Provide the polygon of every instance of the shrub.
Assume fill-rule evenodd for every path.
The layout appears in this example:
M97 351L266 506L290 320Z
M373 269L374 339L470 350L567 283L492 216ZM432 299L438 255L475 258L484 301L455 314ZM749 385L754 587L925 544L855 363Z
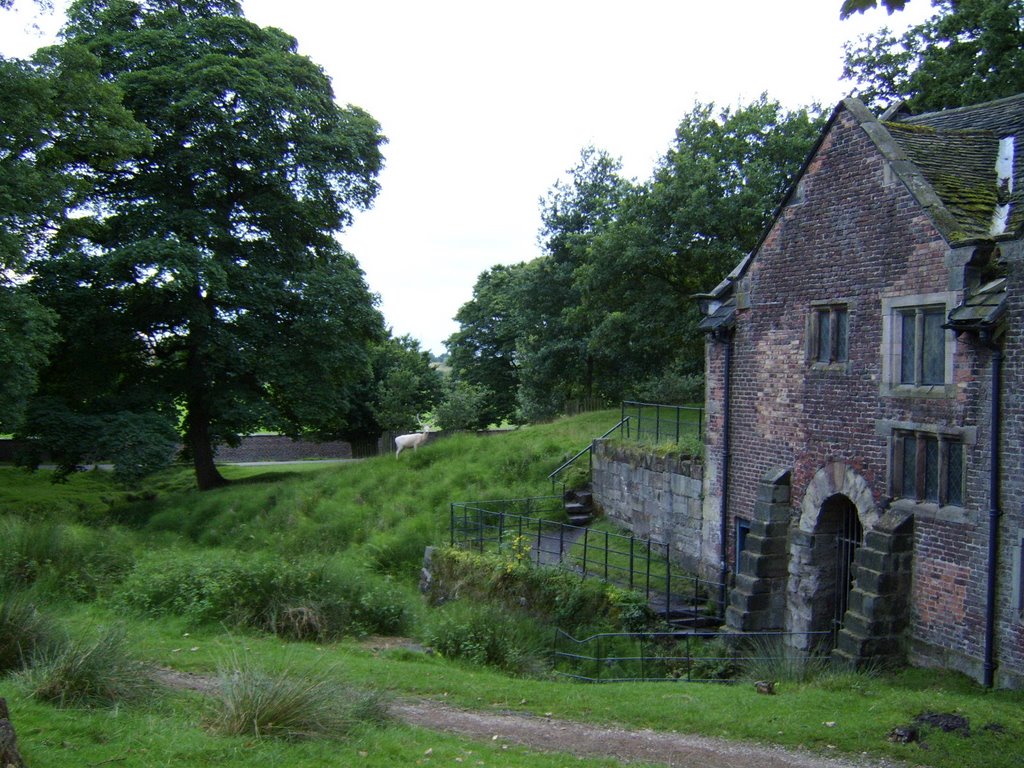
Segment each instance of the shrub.
M486 387L465 381L452 381L447 385L443 400L434 409L434 418L442 430L453 431L487 427L489 418L485 404L494 396Z
M736 650L724 640L715 638L696 645L692 652L689 675L694 680L729 680L735 678L741 670L741 665L737 658Z
M0 598L0 675L29 666L36 656L58 645L63 638L53 619L47 614L41 613L27 594L21 591L8 592Z
M452 548L435 549L431 562L432 578L430 598L436 604L458 597L494 601L508 609L522 611L544 623L552 624L568 632L576 632L585 627L592 631L639 630L654 620L640 595L604 583L596 579L583 580L578 574L567 569L535 567L518 557L513 544L511 558L485 555Z
M293 640L317 640L338 637L345 633L388 632L404 627L407 617L405 596L379 579L358 570L338 567L322 558L307 558L302 562L290 561L265 553L241 553L228 550L209 550L196 553L165 553L148 558L125 580L119 593L121 604L147 616L180 615L195 625L217 622L259 628Z
M62 706L103 706L136 699L152 687L142 665L130 656L125 631L120 626L101 629L95 641L73 640L44 649L35 656L32 666L20 673L20 680L28 695L38 700Z
M236 655L220 665L220 689L207 719L212 728L225 735L278 738L292 740L311 738L340 738L346 736L358 723L381 723L388 719L387 700L379 693L344 685L332 679L333 669L301 673L292 669L271 673Z
M435 610L428 621L423 640L445 657L493 667L515 674L535 673L539 670L545 644L541 629L529 619L498 606L457 601Z
M690 403L703 401L705 384L703 375L691 372L692 363L676 361L662 373L645 380L636 386L629 395L629 399L655 403Z
M353 611L353 625L362 632L370 634L399 635L408 631L411 621L409 601L402 589L388 579L367 589L359 596Z

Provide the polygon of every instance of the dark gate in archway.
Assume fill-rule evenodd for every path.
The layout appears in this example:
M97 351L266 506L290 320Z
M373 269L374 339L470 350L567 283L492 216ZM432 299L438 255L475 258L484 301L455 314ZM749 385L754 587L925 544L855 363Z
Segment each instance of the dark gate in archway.
M863 531L856 508L852 502L844 496L830 498L836 518L837 527L835 542L835 609L833 619L833 637L836 637L842 628L855 578L854 560L856 551L863 543Z

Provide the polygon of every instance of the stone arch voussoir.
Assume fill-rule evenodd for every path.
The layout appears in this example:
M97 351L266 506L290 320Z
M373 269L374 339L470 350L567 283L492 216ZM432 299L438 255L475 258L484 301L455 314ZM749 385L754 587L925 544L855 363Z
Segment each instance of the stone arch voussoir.
M867 481L847 464L840 462L832 462L821 468L814 476L809 484L802 500L799 527L801 531L812 533L817 529L819 516L826 501L837 494L846 496L856 507L861 524L865 532L873 528L879 519L880 514Z

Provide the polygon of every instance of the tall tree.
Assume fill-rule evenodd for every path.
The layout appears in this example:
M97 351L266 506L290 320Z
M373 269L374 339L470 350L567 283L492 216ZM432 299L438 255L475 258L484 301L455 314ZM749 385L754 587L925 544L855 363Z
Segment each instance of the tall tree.
M0 371L0 432L19 428L29 399L36 388L38 372L47 361L47 353L55 341L54 316L31 293L26 272L27 260L42 249L53 232L86 197L101 174L144 146L141 128L121 106L118 89L98 78L98 61L81 47L70 46L43 54L31 62L0 57L0 113L3 117L3 129L0 133Z
M716 284L744 254L754 248L772 214L807 155L820 130L822 118L816 108L787 111L764 95L744 107L719 109L712 104L698 104L678 125L674 143L656 168L652 179L624 200L614 221L595 239L587 269L578 271L584 313L598 319L591 334L590 351L595 359L603 393L615 397L641 389L646 379L658 378L668 367L682 373L699 374L703 365L702 339L697 329L699 318L692 296Z
M32 262L38 296L61 314L62 350L44 380L46 396L59 399L71 412L99 415L124 411L167 419L183 414L180 425L201 489L224 483L213 462L216 447L260 426L296 435L306 431L341 431L370 372L369 345L385 336L382 320L356 261L334 239L356 209L368 207L376 194L382 139L377 122L359 108L336 106L329 80L320 68L296 52L296 40L276 28L261 28L245 20L236 0L79 0L71 6L62 48L83 47L99 60L101 80L116 84L132 117L146 128L149 147L130 163L109 169L77 217L67 222L50 242L48 253Z
M519 384L519 366L517 358L517 344L522 328L518 286L526 265L519 264L510 266L498 265L482 273L474 286L472 299L461 307L455 317L461 328L446 341L453 378L485 389L488 393L479 415L484 426L514 418Z
M407 335L396 338L391 338L375 347L373 358L375 389L372 400L372 412L379 430L408 431L420 428L422 416L432 409L441 399L443 390L443 379L441 373L433 366L429 352L420 349L419 342Z
M845 46L844 78L852 83L858 96L877 109L901 99L906 100L913 111L927 111L958 107L1012 95L1024 91L1024 0L933 0L936 14L923 23L912 27L899 37L884 29L877 33L863 36Z
M597 317L579 311L583 301L577 273L586 267L592 242L616 217L621 202L631 189L632 184L621 176L621 161L589 145L581 151L579 162L555 183L541 202L541 229L538 237L546 255L528 265L518 280L521 332L517 342L520 367L520 407L528 419L554 415L568 399L594 395L594 362L587 341Z

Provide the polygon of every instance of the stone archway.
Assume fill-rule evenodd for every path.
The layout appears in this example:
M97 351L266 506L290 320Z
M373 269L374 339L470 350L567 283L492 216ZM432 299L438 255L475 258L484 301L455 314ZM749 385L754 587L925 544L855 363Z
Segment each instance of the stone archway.
M853 549L844 542L871 529L880 517L867 481L845 463L833 462L819 470L809 484L801 504L801 516L797 529L791 534L787 604L787 629L795 634L791 636L791 645L802 650L832 650L837 624L843 617L836 612L844 610L850 589L850 569L853 563Z

